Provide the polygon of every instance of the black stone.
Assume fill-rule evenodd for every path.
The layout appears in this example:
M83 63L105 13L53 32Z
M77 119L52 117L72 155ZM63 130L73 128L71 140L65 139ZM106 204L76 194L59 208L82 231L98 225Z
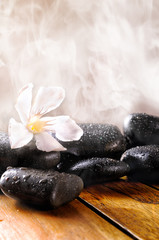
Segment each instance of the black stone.
M6 195L13 198L20 200L28 204L35 205L41 205L46 207L50 205L55 208L60 206L70 201L71 201L79 195L83 188L83 182L81 178L75 175L65 174L67 173L61 173L51 170L46 171L37 169L25 168L9 168L1 177L0 184L2 192Z
M159 146L157 145L147 145L145 146L139 146L132 148L128 150L123 154L121 158L121 162L125 162L126 163L130 166L130 170L128 174L130 180L131 179L139 181L154 182L159 183Z
M159 144L159 117L146 114L147 113L136 113L128 115L124 122L124 134L126 138L128 143L128 147L132 147L137 146L155 144Z
M60 152L53 151L51 152L46 152L38 150L36 146L34 141L32 141L23 147L16 149L16 151L18 162L18 166L22 166L27 167L39 169L51 169L55 166L60 162Z
M81 158L82 156L87 157L106 157L119 158L126 148L126 142L124 137L121 133L118 127L108 124L91 124L87 123L85 124L79 124L79 125L83 130L83 135L80 140L76 141L68 142L59 141L63 146L67 148L67 151L63 152L61 152L61 160L73 158L76 156Z
M17 166L18 162L17 155L16 156L16 151L11 149L9 140L8 135L4 132L0 132L0 175L5 171L8 166Z
M93 157L93 158L76 160L72 160L61 162L57 165L57 169L60 171L78 175L82 178L85 186L91 185L93 184L102 183L107 181L111 181L119 178L128 174L129 170L129 166L127 163L108 158L104 158Z
M42 169L49 169L54 167L60 160L60 153L58 152L45 152L38 150L36 146L34 141L31 141L30 143L23 147L15 149L11 149L11 148L8 135L4 132L0 132L0 175L5 171L8 166L13 166L11 167L18 166L23 166Z

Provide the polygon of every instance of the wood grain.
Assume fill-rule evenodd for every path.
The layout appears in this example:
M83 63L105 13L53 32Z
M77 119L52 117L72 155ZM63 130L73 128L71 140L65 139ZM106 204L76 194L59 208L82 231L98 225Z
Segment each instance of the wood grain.
M151 184L151 186L159 190L159 184Z
M128 230L132 234L138 238L147 240L150 239L159 239L159 191L141 183L128 182L123 180L118 182L113 182L102 185L98 185L90 187L86 189L81 193L80 197L89 204L97 209L117 223L122 227Z
M68 204L58 209L54 210L45 210L34 209L29 207L25 205L17 204L16 200L10 199L3 195L0 195L0 240L17 240L21 239L26 240L30 240L34 239L39 240L55 240L59 239L66 240L96 240L131 239L123 233L108 222L103 219L81 203L77 199Z

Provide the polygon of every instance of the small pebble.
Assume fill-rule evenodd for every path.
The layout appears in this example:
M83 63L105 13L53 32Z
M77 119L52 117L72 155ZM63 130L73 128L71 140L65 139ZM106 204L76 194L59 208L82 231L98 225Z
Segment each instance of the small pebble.
M144 145L159 144L159 117L146 114L147 113L135 113L127 116L124 122L124 126L123 128L124 134L127 140L128 145L129 149L131 147Z
M34 205L40 205L46 207L50 206L56 208L64 204L73 200L79 195L83 188L83 182L81 178L75 175L65 173L61 173L51 170L46 171L37 169L33 169L29 168L25 169L19 168L13 168L4 172L4 173L1 177L0 182L0 186L3 193L8 196L25 202L26 203Z
M139 146L132 148L128 150L123 154L121 158L121 162L125 162L126 163L130 166L130 170L128 174L129 178L133 179L133 180L150 182L150 183L154 182L159 183L159 145L148 145L144 146Z

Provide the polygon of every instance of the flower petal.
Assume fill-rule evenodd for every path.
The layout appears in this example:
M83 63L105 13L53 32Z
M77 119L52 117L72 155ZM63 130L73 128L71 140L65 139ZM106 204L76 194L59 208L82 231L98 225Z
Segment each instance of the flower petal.
M67 149L65 148L54 138L48 133L46 132L41 132L43 133L35 134L35 136L36 144L38 149L44 151L48 152L53 151L63 151Z
M8 132L9 134L9 138L11 146L11 148L17 148L21 147L25 145L31 141L33 137L33 134L27 130L27 128L22 124L16 121L12 118L11 118L9 122Z
M83 130L78 126L74 120L73 120L68 116L60 116L56 117L52 117L52 122L50 117L50 122L46 125L45 130L51 131L55 132L57 138L62 141L68 141L79 140L83 134ZM53 125L50 124L53 123Z
M32 108L31 112L31 116L35 115L39 115L41 116L57 108L62 102L65 96L65 92L63 88L59 87L40 87L36 96L35 101Z
M17 102L15 106L16 109L22 122L22 123L26 123L29 117L30 112L31 108L32 96L32 92L33 84L31 83L27 85L23 88L21 90L18 97Z

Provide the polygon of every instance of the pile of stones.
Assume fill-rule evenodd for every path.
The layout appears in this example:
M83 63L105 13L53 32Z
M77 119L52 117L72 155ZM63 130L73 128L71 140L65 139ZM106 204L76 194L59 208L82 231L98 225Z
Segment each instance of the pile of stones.
M74 199L79 195L83 188L93 184L103 183L109 181L114 181L126 175L129 180L146 182L151 183L159 183L159 117L154 116L143 113L135 113L130 115L124 120L123 135L118 127L110 124L79 124L84 133L79 141L67 142L60 142L67 150L63 152L52 152L48 153L38 150L33 141L21 148L17 149L11 149L8 136L5 132L0 132L0 187L3 193L8 196L22 201L28 204L36 205L49 206L56 208Z

